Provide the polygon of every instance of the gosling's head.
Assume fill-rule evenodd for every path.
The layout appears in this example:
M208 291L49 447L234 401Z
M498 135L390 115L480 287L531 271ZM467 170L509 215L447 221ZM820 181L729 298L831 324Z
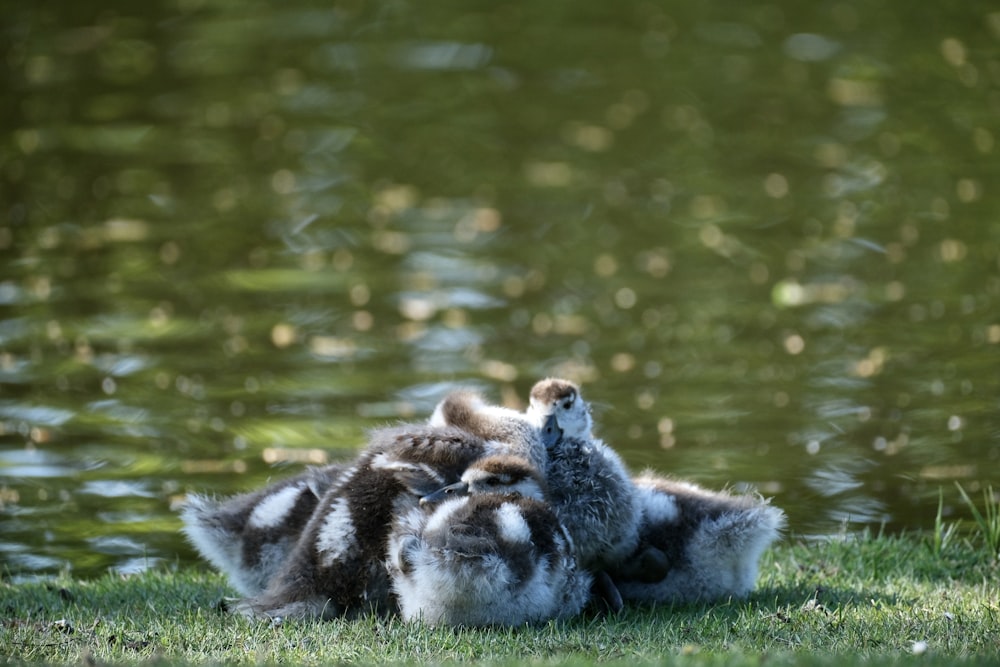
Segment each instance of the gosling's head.
M543 500L545 495L545 482L538 470L523 458L507 455L496 455L483 458L473 463L463 474L460 482L442 488L421 498L420 505L427 505L455 497L470 495L493 494L510 495Z
M528 416L540 428L548 417L553 417L566 438L589 439L593 426L589 403L582 398L579 388L576 384L568 380L557 378L546 378L536 383L531 390L529 399Z

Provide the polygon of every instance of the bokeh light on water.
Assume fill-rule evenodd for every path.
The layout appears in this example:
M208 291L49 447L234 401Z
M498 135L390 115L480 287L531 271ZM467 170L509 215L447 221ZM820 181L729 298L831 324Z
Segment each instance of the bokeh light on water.
M953 482L973 491L1000 482L1000 199L990 185L1000 181L1000 13L983 5L832 3L539 3L535 5L293 2L277 5L180 0L148 6L23 5L5 15L0 196L0 546L6 576L23 577L67 568L82 576L191 560L170 507L190 491L231 493L324 461L351 457L369 427L427 416L438 398L457 385L478 386L498 401L517 407L536 378L555 373L581 381L597 408L600 432L636 470L647 466L714 486L756 487L788 511L796 535L885 524L892 529L929 527L942 490L949 518L964 517Z

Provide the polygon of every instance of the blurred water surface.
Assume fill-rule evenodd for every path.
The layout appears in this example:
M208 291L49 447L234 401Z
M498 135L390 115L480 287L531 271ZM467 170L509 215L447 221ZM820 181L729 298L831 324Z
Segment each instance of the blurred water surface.
M432 2L164 0L140 4L23 3L6 8L3 27L0 168L0 550L4 577L23 578L70 568L78 577L193 560L171 506L190 491L224 494L252 488L313 463L350 457L371 427L427 416L441 395L457 386L477 386L498 402L518 407L535 379L555 373L581 381L598 410L599 432L636 469L649 467L714 486L757 487L788 512L793 534L822 534L869 525L921 529L932 525L941 492L948 517L965 517L953 481L973 492L1000 481L1000 35L1000 11L986 3L828 2Z

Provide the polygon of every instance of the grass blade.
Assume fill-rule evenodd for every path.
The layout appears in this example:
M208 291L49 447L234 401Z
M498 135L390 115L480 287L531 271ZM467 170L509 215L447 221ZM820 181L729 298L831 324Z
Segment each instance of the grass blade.
M981 535L986 545L994 556L1000 553L1000 505L994 499L993 489L991 485L984 490L984 509L982 513L962 486L957 481L955 484L980 530Z

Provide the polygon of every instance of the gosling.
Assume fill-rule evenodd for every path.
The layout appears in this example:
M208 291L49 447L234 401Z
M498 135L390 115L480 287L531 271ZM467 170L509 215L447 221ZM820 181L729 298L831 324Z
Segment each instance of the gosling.
M398 515L390 535L387 564L401 615L407 621L421 621L430 625L464 626L515 626L577 615L588 601L592 581L590 575L576 566L571 538L544 501L545 480L527 459L506 455L483 458L473 463L463 474L460 482L423 497L418 507Z
M367 446L348 470L344 471L322 497L290 554L272 578L264 592L237 602L234 611L253 617L283 618L357 616L368 613L387 615L396 611L389 577L384 565L386 544L393 518L419 506L420 497L457 481L472 461L491 453L490 444L464 431L420 425L405 425L374 431Z
M784 513L760 497L752 494L739 495L709 490L688 482L668 479L647 472L634 479L641 503L640 541L633 554L609 572L624 600L648 603L681 603L746 597L756 586L760 555L778 538L786 522Z

